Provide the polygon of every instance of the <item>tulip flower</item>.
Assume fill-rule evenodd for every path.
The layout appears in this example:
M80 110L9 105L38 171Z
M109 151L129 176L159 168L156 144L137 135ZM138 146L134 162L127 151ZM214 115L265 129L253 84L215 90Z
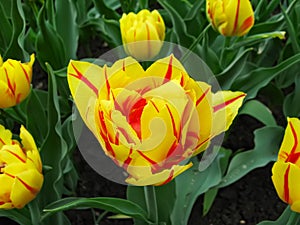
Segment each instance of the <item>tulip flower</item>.
M163 20L161 16L157 10L153 10L151 13L149 10L143 9L137 14L130 12L128 15L124 13L120 21L120 27L122 39L124 46L125 52L130 55L139 60L146 60L152 58L158 54L162 46L165 35L165 25Z
M272 169L272 180L276 190L280 199L289 204L290 204L292 210L300 213L300 181L300 148L299 144L300 136L300 120L297 118L288 118L288 124L285 133L283 141L278 154L278 159L275 163Z
M254 13L251 4L249 0L206 0L206 10L207 16L213 27L220 33L225 36L242 36L248 33L254 24Z
M42 166L39 152L30 133L22 126L20 130L20 134L21 144L18 140L12 139L12 133L0 125L0 182L1 186L0 191L0 209L22 208L33 199L34 199L41 188L43 183Z
M135 59L128 57L115 62L111 67L101 67L87 62L71 61L68 67L68 83L76 105L85 123L97 138L106 154L118 165L124 168L129 175L125 182L130 184L142 186L147 185L161 185L170 181L175 177L192 166L192 163L188 163L189 158L205 150L209 144L211 139L227 129L234 119L245 96L243 92L220 91L214 94L211 90L211 86L203 82L197 82L190 78L182 64L173 55L156 61L145 71Z
M33 53L30 58L30 62L25 63L21 63L20 61L9 59L3 63L1 56L0 57L0 93L1 97L0 102L0 108L6 108L14 106L18 104L24 100L28 96L30 92L30 86L32 78L32 66L34 62L35 58Z

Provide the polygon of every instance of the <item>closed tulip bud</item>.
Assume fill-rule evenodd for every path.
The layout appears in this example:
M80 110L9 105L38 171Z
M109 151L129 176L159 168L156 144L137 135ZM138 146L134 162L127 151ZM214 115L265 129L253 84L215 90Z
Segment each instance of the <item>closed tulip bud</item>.
M20 134L21 144L16 140L12 139L12 133L0 125L0 182L1 186L0 191L0 209L21 208L34 199L41 188L43 183L42 166L39 152L32 137L28 131L22 126L20 130Z
M206 8L207 16L213 27L220 33L225 36L242 36L248 33L254 24L254 13L251 4L249 0L206 0Z
M300 213L300 181L300 148L299 144L300 136L300 120L297 118L288 118L288 124L285 133L284 138L279 151L278 155L278 159L275 163L272 169L272 180L279 197L282 200L291 206L291 209L296 212Z
M165 25L163 20L161 16L157 10L151 12L145 9L136 14L131 11L128 15L124 13L120 21L120 27L122 39L126 53L130 55L139 60L145 60L150 59L156 56L159 52L162 46L165 35Z
M211 90L211 86L203 82L197 82L190 78L182 65L172 54L171 56L155 61L146 71L137 61L130 57L115 62L112 67L101 67L87 62L71 61L68 67L68 82L76 105L84 121L97 138L106 154L118 165L126 170L129 176L126 180L127 183L140 186L147 185L163 185L192 166L192 163L187 163L189 158L205 150L209 144L211 139L227 129L234 119L245 96L243 92L220 91L214 94Z
M0 55L0 96L1 94L0 103L0 108L6 108L14 106L21 102L29 95L31 87L32 73L32 66L34 62L35 58L33 53L30 58L30 62L24 63L11 59L6 60L8 61L3 62Z

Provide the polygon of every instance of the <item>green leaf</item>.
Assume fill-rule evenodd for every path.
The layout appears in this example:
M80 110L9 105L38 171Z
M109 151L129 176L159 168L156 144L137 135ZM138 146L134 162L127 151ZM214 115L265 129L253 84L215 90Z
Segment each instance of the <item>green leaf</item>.
M268 164L268 163L277 159L277 155L279 148L283 135L283 128L278 126L268 126L270 127L265 127L258 129L254 131L254 141L255 145L254 149L238 153L234 156L230 162L227 173L222 179L222 180L217 186L218 188L227 186L233 183L241 178L245 175L252 170L256 168L262 167Z
M199 171L198 167L202 165L196 162L193 167L186 171L175 179L176 199L171 216L171 224L187 224L193 205L198 197L200 195L204 193L216 185L219 184L222 178L222 173L223 173L221 165L224 160L228 160L230 154L228 149L221 148L218 153L214 161L203 171ZM217 149L214 149L213 152L217 151Z
M28 101L26 107L26 114L29 115L39 115L39 119L38 119L34 116L28 116L26 123L26 127L30 132L33 136L35 141L36 141L38 146L41 146L44 141L47 134L48 128L46 113L47 106L48 105L42 104L46 102L44 98L47 93L44 91L33 89L31 92L30 96L28 97Z
M209 211L216 197L218 192L218 188L214 188L210 189L206 192L205 192L204 196L203 209L203 216L205 216Z
M250 51L253 49L249 48L248 48L236 56L236 57L228 67L224 69L221 73L217 74L216 77L219 82L222 89L229 89L235 80L240 74L244 67Z
M283 108L284 114L285 116L294 117L299 117L300 115L300 107L299 103L300 95L300 74L299 74L294 78L295 80L295 88L293 92L287 95L285 99L284 98Z
M257 68L257 69L237 78L234 82L231 88L233 90L238 90L243 91L248 94L246 98L250 99L256 97L257 93L261 88L266 86L269 82L282 72L286 70L292 66L298 63L300 63L300 53L298 53L275 66L270 68Z
M272 114L272 112L269 108L260 102L256 100L252 100L247 102L246 102L241 109L239 113L239 115L244 114L249 115L253 117L261 122L267 126L277 126L276 121Z
M147 219L147 214L141 207L134 203L128 200L122 199L105 197L89 198L77 198L71 197L73 198L65 198L52 203L46 207L45 206L43 218L45 218L57 212L73 209L96 208L108 211L119 214L123 214L134 218L139 219L148 223L152 223Z
M12 19L12 33L11 40L4 55L5 58L18 58L19 60L26 61L29 59L29 54L25 51L24 46L25 32L26 26L26 22L23 9L22 10L22 5L21 0L14 0L16 1L12 1L12 9L11 13ZM2 26L1 29L3 29Z
M66 56L69 59L75 59L78 57L76 56L78 45L79 33L78 26L76 22L77 16L77 12L73 1L71 0L64 0L62 1L55 1L56 5L56 13L55 17L56 27L57 32L63 40Z
M66 54L64 46L64 42L55 29L52 24L47 21L45 15L45 6L43 6L39 14L38 19L38 23L39 31L36 38L36 44L35 42L37 52L37 56L42 66L46 70L44 65L46 62L52 65L55 70L65 67L70 59L66 58Z
M104 18L118 20L120 19L120 15L115 11L107 6L104 0L93 0L94 3L97 10L100 14L100 15L106 17Z
M9 210L0 210L0 217L6 217L16 222L21 225L32 225L32 223L30 219L30 214L28 210L26 209L13 209Z
M3 57L4 56L3 54L6 50L6 48L9 44L11 40L12 34L12 26L9 21L9 19L7 13L8 12L10 11L10 7L9 7L5 5L1 5L4 3L0 2L0 19L1 17L0 24L0 28L1 26L0 33L0 55L1 53Z

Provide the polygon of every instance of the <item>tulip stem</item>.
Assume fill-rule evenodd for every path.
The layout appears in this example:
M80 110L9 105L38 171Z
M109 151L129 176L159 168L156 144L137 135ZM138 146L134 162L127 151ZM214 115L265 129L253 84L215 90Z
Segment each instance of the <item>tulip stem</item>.
M290 215L289 219L287 223L287 225L294 225L299 223L300 221L300 214L296 212L294 212L292 211Z
M193 51L196 47L198 44L202 39L204 35L211 26L211 24L210 24L205 27L205 28L198 36L190 46L188 49L181 58L180 60L182 64L183 64Z
M224 42L224 45L221 51L220 62L221 67L222 67L225 56L225 54L229 45L230 45L231 37L227 37L226 35Z
M157 203L156 196L155 187L151 185L147 186L144 186L144 192L147 209L149 219L155 224L158 224L158 216Z

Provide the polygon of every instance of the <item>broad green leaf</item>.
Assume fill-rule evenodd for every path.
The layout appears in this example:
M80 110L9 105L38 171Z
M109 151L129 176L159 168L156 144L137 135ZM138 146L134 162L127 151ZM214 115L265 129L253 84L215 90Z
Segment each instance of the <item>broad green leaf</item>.
M115 198L104 197L90 198L77 198L74 197L70 198L65 198L52 203L44 208L44 213L43 218L46 218L51 215L58 212L72 209L95 208L104 210L109 211L114 213L123 214L135 218L139 219L146 222L151 223L147 218L147 213L139 206L131 201L123 199Z
M260 102L256 100L253 100L249 101L244 104L239 112L240 115L243 114L249 115L253 117L263 123L264 125L269 126L277 126L276 121L272 114L272 111L266 106Z
M48 131L47 117L46 114L47 105L45 105L45 101L42 101L45 99L41 99L46 93L46 92L33 89L28 99L28 101L26 107L26 111L27 115L29 115L26 122L26 127L30 132L33 136L38 146L41 146L44 141ZM39 115L39 119L38 119L34 116L32 116L33 115Z
M218 192L218 188L213 188L211 189L210 189L206 192L204 193L203 210L203 216L205 216L209 211L216 197Z
M243 91L248 94L246 98L250 99L255 97L257 93L261 88L266 86L269 82L282 72L286 70L297 63L300 63L300 53L298 53L275 66L270 68L259 68L244 75L237 78L230 89L235 90Z
M192 208L195 202L199 196L207 191L216 185L221 181L222 177L222 170L221 165L223 160L228 160L229 155L228 150L221 148L218 154L213 162L203 171L198 171L199 164L196 162L193 167L186 171L175 179L176 199L173 210L171 216L171 224L187 224ZM212 150L216 151L217 149Z
M256 168L262 167L268 164L268 163L277 159L277 155L279 148L283 135L283 128L278 126L269 126L258 129L254 131L254 141L255 145L254 149L241 152L235 155L230 162L227 173L222 179L222 181L218 184L218 188L227 186L233 183L241 178L245 175L252 170Z
M62 1L55 1L56 5L55 9L56 9L55 21L56 23L56 30L58 34L59 34L63 41L65 50L66 56L69 59L76 59L77 57L76 55L78 46L79 32L77 22L76 23L77 17L77 12L73 1L71 0L64 0Z
M8 12L10 11L10 7L6 6L6 9L2 4L4 3L0 2L0 28L1 26L0 33L0 53L3 57L4 56L3 53L5 53L6 49L8 46L11 40L12 34L12 26L9 21L9 19L7 13Z

